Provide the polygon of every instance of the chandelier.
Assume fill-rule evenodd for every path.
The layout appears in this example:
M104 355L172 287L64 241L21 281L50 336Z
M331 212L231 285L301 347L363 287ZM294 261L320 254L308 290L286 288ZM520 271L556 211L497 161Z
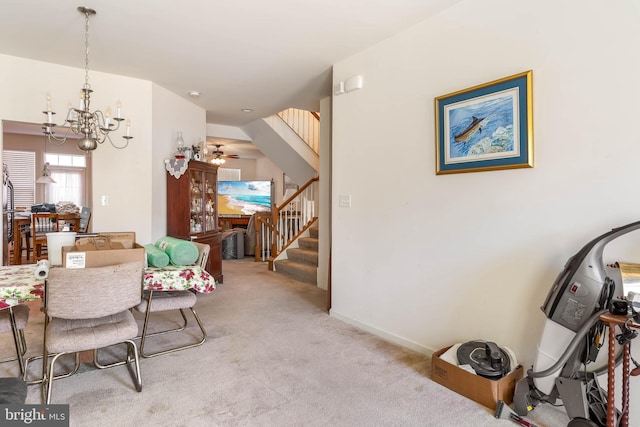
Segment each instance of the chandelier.
M121 115L121 105L118 100L115 118L111 116L110 107L104 113L99 110L90 112L90 96L92 92L89 82L89 17L96 14L95 10L85 7L77 7L78 11L85 15L85 82L81 90L79 108L74 108L70 105L64 122L62 126L67 128L65 135L57 138L53 129L56 125L53 121L53 115L57 114L51 110L51 97L47 95L47 110L42 112L47 115L47 121L43 125L44 134L50 142L59 145L64 144L71 133L82 136L77 140L78 149L86 151L96 150L97 145L109 140L112 146L118 149L124 149L132 138L130 134L130 120L126 124L126 133L122 138L126 141L121 145L117 145L111 140L110 132L119 130L121 122L125 120Z

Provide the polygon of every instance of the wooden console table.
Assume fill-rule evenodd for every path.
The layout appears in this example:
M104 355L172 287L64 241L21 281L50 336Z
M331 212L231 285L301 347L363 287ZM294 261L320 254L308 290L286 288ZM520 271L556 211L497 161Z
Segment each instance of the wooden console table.
M234 228L238 226L245 228L247 227L251 216L231 217L219 216L218 223L219 221L219 228L223 230ZM222 226L226 224L226 227Z
M608 327L608 375L607 398L607 427L613 427L617 425L621 427L628 427L629 423L629 388L630 366L630 351L628 341L623 347L622 386L622 407L620 423L616 425L615 388L615 362L616 327L625 326L628 328L640 329L640 324L634 322L632 318L628 316L606 313L600 316L600 320L606 323Z

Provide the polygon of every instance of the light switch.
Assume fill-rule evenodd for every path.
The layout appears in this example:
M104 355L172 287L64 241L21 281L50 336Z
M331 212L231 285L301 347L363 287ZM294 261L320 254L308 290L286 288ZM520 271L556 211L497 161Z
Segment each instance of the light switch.
M109 204L109 196L105 195L101 196L101 205L104 206L108 206Z
M351 206L351 195L339 195L339 207L346 207L350 208Z

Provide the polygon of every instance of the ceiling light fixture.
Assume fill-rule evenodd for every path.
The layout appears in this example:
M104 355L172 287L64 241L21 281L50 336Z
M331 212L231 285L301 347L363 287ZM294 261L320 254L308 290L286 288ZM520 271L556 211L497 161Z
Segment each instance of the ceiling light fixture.
M249 108L244 108L240 110L243 112L248 113L253 112L253 109Z
M125 120L121 115L121 105L118 100L116 116L111 118L110 107L104 113L99 110L90 112L90 96L92 92L89 82L89 17L96 14L95 10L85 7L77 7L79 12L85 15L85 82L81 90L79 108L73 108L70 104L63 126L69 126L63 138L56 137L53 129L56 125L52 120L54 113L51 108L51 97L47 95L47 110L42 112L47 115L47 122L43 124L44 133L50 142L59 145L65 144L70 132L77 135L83 135L77 142L78 148L85 151L91 151L96 149L98 143L102 144L107 139L116 149L123 149L128 145L130 138L130 120L126 124L126 135L122 136L126 141L121 147L113 143L110 136L110 132L118 130L121 122Z
M219 166L223 165L226 161L226 160L220 157L214 157L211 161L212 164Z
M227 161L222 157L224 153L220 150L221 145L219 144L215 144L216 149L212 152L213 158L211 159L211 163L218 166L224 165L223 164Z
M39 184L54 184L57 182L51 178L49 169L48 168L50 164L47 161L44 165L42 172L40 177L37 178L35 182Z
M193 90L189 92L189 96L196 98L200 97L201 93L198 91Z

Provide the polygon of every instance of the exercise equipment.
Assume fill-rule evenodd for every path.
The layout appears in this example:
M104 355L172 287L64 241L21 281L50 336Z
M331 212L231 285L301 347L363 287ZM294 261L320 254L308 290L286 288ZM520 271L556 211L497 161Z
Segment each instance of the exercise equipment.
M606 342L604 325L599 319L600 315L608 311L614 299L619 299L623 294L623 286L610 277L615 275L603 262L604 247L615 239L640 228L640 220L614 229L593 239L568 260L563 269L554 282L541 309L547 317L538 346L538 351L532 369L528 370L526 376L516 384L514 396L514 411L522 417L541 403L556 404L557 400L561 400L570 419L569 426L606 426L606 392L598 385L597 376L607 371L606 357L598 357L600 347Z
M496 419L504 419L513 421L518 424L529 427L537 427L536 425L526 420L515 412L505 404L506 403L502 400L497 401L496 409L494 415Z

